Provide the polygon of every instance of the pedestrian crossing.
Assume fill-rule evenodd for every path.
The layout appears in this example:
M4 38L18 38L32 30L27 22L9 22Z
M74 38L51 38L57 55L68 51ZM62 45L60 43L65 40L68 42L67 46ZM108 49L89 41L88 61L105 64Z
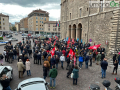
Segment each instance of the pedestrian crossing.
M111 66L109 67L114 68L113 61L114 60L110 59L108 61L108 66ZM120 65L118 65L118 70L120 70Z

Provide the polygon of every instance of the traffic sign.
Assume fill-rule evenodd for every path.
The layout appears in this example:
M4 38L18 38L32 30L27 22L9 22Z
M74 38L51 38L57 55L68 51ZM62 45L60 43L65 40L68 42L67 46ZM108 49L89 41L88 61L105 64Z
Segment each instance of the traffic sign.
M92 39L89 39L89 42L92 42Z

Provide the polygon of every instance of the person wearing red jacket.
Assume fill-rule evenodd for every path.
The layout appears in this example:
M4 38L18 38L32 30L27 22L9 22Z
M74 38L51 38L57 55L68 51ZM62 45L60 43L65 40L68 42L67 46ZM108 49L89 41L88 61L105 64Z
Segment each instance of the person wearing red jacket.
M66 51L64 50L62 50L62 52L64 55L65 56Z

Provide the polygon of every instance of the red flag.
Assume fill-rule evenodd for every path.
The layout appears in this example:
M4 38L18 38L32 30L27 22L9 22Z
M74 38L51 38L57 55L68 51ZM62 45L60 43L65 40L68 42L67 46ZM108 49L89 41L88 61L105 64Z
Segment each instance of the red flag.
M51 41L51 38L48 39Z
M54 46L56 43L56 39L54 42Z
M70 37L67 42L67 49L69 47L70 39Z
M91 46L87 49L91 49L95 50L99 47L100 47L101 44L96 45L92 46Z
M76 63L76 57L74 55L74 67Z
M52 58L55 53L55 46L51 51L51 57L52 55Z
M67 56L67 57L71 56L72 57L76 54L74 52L71 48Z
M73 38L72 40L72 44L76 43L75 42Z

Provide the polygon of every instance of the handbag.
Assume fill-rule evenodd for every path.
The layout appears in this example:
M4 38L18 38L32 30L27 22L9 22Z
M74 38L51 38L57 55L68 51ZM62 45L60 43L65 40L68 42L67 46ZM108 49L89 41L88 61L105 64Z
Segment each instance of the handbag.
M71 73L71 78L73 78L73 73Z

